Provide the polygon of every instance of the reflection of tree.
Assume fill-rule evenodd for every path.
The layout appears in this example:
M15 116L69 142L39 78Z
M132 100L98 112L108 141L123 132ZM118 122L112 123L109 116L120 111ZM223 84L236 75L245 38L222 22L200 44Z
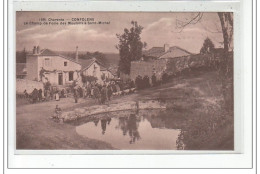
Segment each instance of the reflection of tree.
M129 142L130 144L135 143L135 141L140 139L141 138L139 133L138 130L139 123L141 120L137 118L135 114L130 114L130 116L128 117L120 117L119 119L118 126L115 127L118 128L122 130L124 136L128 133L130 137L130 141Z
M107 121L106 119L102 119L101 122L102 134L105 134L106 129L106 125Z
M98 125L99 119L97 119L93 121L96 127Z
M138 127L137 123L138 119L137 121L136 116L137 115L131 114L128 121L127 125L129 133L129 135L131 139L129 143L131 144L136 142L135 141L140 139L140 135L138 131Z
M107 124L109 125L111 121L111 120L110 116L108 119L107 117Z
M180 132L176 141L176 145L178 150L184 150L185 148L183 140L184 138L184 132L182 129L181 132Z
M128 117L120 117L119 119L119 123L117 127L115 128L120 128L122 130L124 137L127 133L127 123Z

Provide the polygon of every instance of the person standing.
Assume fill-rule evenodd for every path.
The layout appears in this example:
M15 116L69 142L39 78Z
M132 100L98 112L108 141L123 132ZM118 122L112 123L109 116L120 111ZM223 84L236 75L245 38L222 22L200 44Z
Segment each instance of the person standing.
M36 103L36 102L38 98L38 91L35 87L32 93L32 103Z
M60 100L59 92L57 91L56 90L55 96L55 100L58 101Z
M38 92L38 98L41 103L42 100L42 89L39 89Z
M77 87L76 86L74 89L74 95L75 103L78 103L78 96L79 98L78 94L79 96L78 91Z
M108 101L110 101L112 94L113 93L111 85L108 85L107 90L107 97Z
M100 91L97 85L98 84L96 84L93 89L94 97L96 100L98 104L99 102L99 105L101 101L100 100L101 96Z
M101 104L104 104L107 99L107 88L104 84L101 90Z

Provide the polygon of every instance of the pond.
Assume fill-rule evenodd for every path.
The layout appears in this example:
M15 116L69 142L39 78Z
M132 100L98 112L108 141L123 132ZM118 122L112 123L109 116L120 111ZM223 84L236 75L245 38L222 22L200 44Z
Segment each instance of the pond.
M105 114L97 116L92 119L82 123L82 121L76 128L76 132L80 135L93 139L101 140L110 144L115 148L119 149L128 150L174 150L178 148L176 142L180 133L182 125L186 122L184 119L178 116L174 115L172 111L160 110L140 110L138 111L131 111L117 112Z

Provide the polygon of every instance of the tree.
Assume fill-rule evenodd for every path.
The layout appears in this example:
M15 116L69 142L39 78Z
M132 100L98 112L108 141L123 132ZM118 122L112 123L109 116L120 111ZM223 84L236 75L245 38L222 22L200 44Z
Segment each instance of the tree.
M233 108L233 70L232 72L233 64L233 59L229 59L229 52L233 51L233 13L229 12L217 12L221 25L223 37L224 49L223 53L221 57L219 69L219 77L221 78L222 84L223 94L226 105L230 108ZM176 23L177 27L181 29L180 33L187 25L191 24L195 24L199 22L203 16L203 13L197 13L194 17L189 20L184 22L182 21L177 20Z
M215 47L212 41L207 37L204 41L203 45L200 51L201 54L211 53Z
M120 58L119 63L119 68L118 66L119 72L122 72L126 74L130 74L131 61L140 60L142 56L142 50L146 45L146 43L143 43L140 36L142 32L143 28L142 26L138 25L139 24L135 21L131 21L132 27L129 29L125 28L123 34L118 34L116 35L119 40L119 44L115 46L119 51Z
M223 74L223 76L226 76L229 71L228 63L227 63L229 55L229 51L231 51L233 50L232 46L233 40L233 13L229 12L219 12L217 13L220 20L223 35L224 51L221 62L222 62L223 67L222 65L221 70ZM183 21L177 20L176 22L177 28L181 28L180 33L187 25L194 24L195 24L199 22L203 16L203 13L199 12L194 17L187 21Z

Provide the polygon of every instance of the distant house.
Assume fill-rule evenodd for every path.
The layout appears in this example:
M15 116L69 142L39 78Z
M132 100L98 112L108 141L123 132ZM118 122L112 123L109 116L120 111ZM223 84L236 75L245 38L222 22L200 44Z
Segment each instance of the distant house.
M114 78L114 76L110 70L104 66L102 62L98 61L96 58L92 58L92 59L81 61L82 65L82 69L81 71L83 75L88 76L93 76L97 78L98 79L97 81L98 83L102 83L102 76L109 79Z
M38 47L35 46L32 53L27 55L26 58L26 68L27 72L26 79L40 81L44 81L42 82L48 81L52 84L57 85L64 85L67 83L72 83L74 79L75 80L79 80L80 78L81 64L78 62L77 57L77 53L76 55L76 59L66 57L58 54L51 50L47 49L40 50L40 49L39 45Z
M131 63L130 78L133 80L135 80L137 76L141 76L142 77L147 76L151 79L153 75L155 75L157 79L161 79L162 76L166 71L170 62L173 62L177 59L183 59L192 55L194 55L193 54L184 49L181 48L177 46L170 47L169 44L165 44L164 47L152 47L152 48L148 50L143 52L143 57L141 61L132 61Z
M148 58L163 59L171 59L173 58L186 56L193 55L190 52L177 46L170 47L169 44L164 44L164 47L152 47L152 48L148 50L143 52L144 57Z

